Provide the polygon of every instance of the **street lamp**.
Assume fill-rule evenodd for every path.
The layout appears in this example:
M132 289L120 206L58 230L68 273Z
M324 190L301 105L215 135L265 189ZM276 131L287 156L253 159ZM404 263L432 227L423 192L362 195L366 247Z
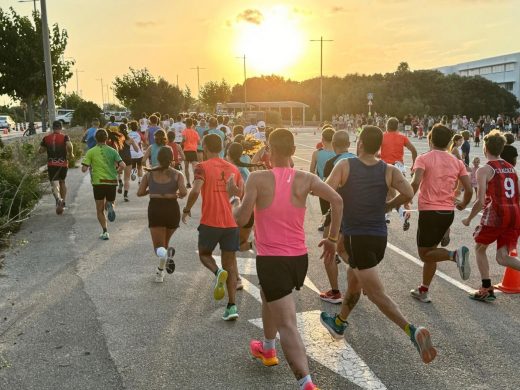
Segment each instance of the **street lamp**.
M320 42L320 125L321 127L323 121L322 110L323 90L323 42L332 42L332 40L324 40L321 36L319 40L309 40L312 42Z
M37 12L36 5L36 1L40 1L38 0L18 0L19 3L22 3L33 2L34 7L34 11L35 13Z

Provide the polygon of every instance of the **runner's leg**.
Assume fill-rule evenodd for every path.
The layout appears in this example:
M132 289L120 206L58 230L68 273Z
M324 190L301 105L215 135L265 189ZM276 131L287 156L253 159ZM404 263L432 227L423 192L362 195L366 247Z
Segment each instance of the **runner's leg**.
M236 292L236 288L238 273L237 263L236 258L236 252L222 251L222 268L228 272L228 276L226 284L228 295L229 304L235 304Z
M67 188L66 185L65 180L59 180L59 190L60 196L62 200L65 200L67 192Z
M190 182L190 175L189 170L190 162L186 161L184 161L185 170L186 182L189 186Z
M128 199L128 193L130 186L130 177L132 169L132 167L130 164L126 166L124 170L124 196L126 202Z
M107 221L105 213L105 201L104 199L102 200L96 200L95 202L96 206L97 218L104 232L105 231L107 230Z

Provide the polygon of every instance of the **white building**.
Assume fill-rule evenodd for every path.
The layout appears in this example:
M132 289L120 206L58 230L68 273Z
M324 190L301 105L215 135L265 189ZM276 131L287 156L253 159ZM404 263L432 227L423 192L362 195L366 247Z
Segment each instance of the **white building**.
M484 59L448 66L438 68L436 69L445 74L458 74L461 76L480 76L498 84L498 85L514 94L520 102L520 52L511 54Z

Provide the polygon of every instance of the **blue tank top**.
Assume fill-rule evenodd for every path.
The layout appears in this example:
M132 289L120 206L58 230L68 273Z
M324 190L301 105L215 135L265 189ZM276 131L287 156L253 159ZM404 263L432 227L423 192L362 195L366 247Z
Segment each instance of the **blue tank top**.
M161 129L160 127L156 126L151 126L149 127L148 128L148 142L150 145L154 143L155 141L154 136L157 131Z
M160 146L154 143L152 143L151 146L152 150L151 148L150 158L152 167L159 165L158 158L157 160L159 150L163 146Z
M342 225L342 233L346 235L362 235L387 236L387 227L385 219L386 203L386 198L388 190L386 182L386 172L387 164L381 161L372 166L366 165L357 158L348 159L350 168L349 176L345 185L339 188L338 191L342 198L344 203L344 207Z
M330 151L322 149L319 149L317 153L317 174L323 181L324 177L324 170L326 162L332 158L336 156L336 154L334 151Z

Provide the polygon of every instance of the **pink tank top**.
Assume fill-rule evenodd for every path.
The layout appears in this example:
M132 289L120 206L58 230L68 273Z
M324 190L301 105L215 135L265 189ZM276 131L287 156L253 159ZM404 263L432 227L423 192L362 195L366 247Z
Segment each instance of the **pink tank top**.
M274 198L271 205L265 209L259 210L255 208L254 212L255 218L255 234L257 254L261 256L301 256L307 254L307 249L305 241L304 220L306 208L295 207L291 202L292 194L292 188L296 171L292 168L273 168L270 172L274 174L275 184Z

